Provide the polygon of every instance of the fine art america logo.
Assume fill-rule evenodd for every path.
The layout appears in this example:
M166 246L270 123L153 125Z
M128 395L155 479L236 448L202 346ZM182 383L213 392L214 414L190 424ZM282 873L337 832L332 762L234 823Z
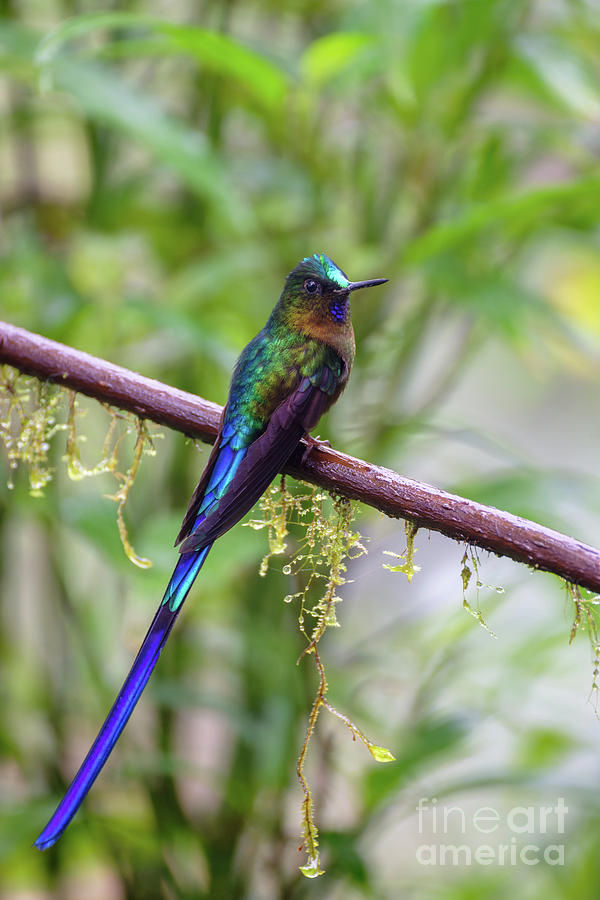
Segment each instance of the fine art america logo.
M437 798L421 798L416 807L418 815L418 831L420 835L434 836L437 840L419 845L416 851L417 862L425 866L452 866L491 865L509 866L524 865L533 866L543 863L554 866L564 866L564 843L548 843L544 836L550 835L554 838L565 833L565 819L569 809L560 796L554 806L516 806L502 813L490 806L483 806L471 813L458 806L438 806ZM448 843L449 835L469 835L469 841Z

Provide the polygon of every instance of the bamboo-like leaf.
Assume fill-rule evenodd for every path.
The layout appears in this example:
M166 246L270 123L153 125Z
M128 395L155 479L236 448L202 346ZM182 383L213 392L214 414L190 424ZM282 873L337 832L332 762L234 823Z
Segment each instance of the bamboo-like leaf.
M549 212L567 202L584 201L587 205L594 196L597 203L600 198L600 176L591 175L568 182L553 183L518 194L503 197L472 207L454 219L435 225L407 246L404 256L405 262L413 264L419 263L451 249L487 228L517 221L521 224Z
M92 118L131 136L145 146L167 165L189 188L209 201L217 218L225 221L236 230L243 230L248 226L250 213L231 185L222 163L212 151L203 135L165 113L153 98L144 95L105 67L95 64L60 58L53 66L54 85L74 97L86 113Z
M317 39L306 50L301 60L301 69L305 78L316 86L322 86L353 65L369 46L373 46L374 36L360 32L336 32Z
M192 56L206 68L232 80L261 105L272 109L280 107L284 101L289 87L289 78L284 71L271 60L224 34L199 27L178 25L147 15L123 12L92 13L65 20L54 28L40 44L36 57L39 65L44 66L52 64L59 56L65 45L78 38L103 30L133 30L150 35L150 39L133 41L126 47L126 52L133 56L183 54ZM119 42L110 42L117 46Z
M591 72L586 68L580 54L570 53L563 41L559 44L555 41L537 35L534 39L532 36L522 37L517 43L517 52L522 61L529 65L546 87L562 104L575 113L591 120L597 120L600 115L600 92L596 73Z

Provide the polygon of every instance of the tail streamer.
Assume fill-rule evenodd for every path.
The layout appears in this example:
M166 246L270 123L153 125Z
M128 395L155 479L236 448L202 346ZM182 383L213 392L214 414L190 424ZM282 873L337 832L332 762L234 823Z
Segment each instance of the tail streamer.
M104 765L130 717L146 685L188 593L210 550L210 544L198 552L185 554L180 557L161 602L131 669L105 721L79 770L48 823L35 842L35 846L43 850L53 845L61 835L75 814Z

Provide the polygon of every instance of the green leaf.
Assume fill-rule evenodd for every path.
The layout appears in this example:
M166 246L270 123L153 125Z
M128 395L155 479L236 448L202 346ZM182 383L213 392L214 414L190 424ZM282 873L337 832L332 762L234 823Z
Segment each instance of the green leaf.
M472 207L454 219L435 225L407 246L404 256L405 263L416 264L452 249L486 229L515 221L521 224L523 219L536 221L542 214L547 214L564 203L582 200L588 203L591 198L596 198L595 202L600 201L600 176L592 175L564 183L554 183L535 188L519 194L506 196Z
M61 23L48 34L40 44L36 57L38 64L43 67L53 64L66 43L100 30L119 29L150 31L153 37L136 41L125 41L125 56L184 54L193 57L208 69L234 81L259 104L271 108L279 107L284 103L289 87L289 79L285 72L272 61L228 36L219 32L191 26L181 26L147 15L123 12L93 13L69 19ZM112 46L118 48L120 42L111 41Z
M35 46L35 37L31 32L15 23L3 21L0 24L0 65L2 73L5 78L10 76L20 81L31 82L35 76L35 71L33 63L33 54Z
M301 69L305 78L316 86L322 86L353 65L366 48L372 46L374 42L373 36L359 32L337 32L320 38L313 42L306 50L301 60Z
M522 767L531 769L536 772L542 769L548 769L560 763L577 745L577 741L565 731L560 731L554 728L540 727L536 728L532 727L530 731L523 733L517 751L518 762Z
M253 99L263 105L275 110L281 107L285 101L289 90L289 80L285 73L272 62L259 54L243 46L226 35L204 29L164 25L159 28L170 41L170 50L188 53L193 56L209 69L233 80L251 95Z
M60 59L53 67L53 81L56 87L70 94L90 117L132 137L150 150L180 177L186 185L209 202L215 215L237 231L245 230L249 224L249 211L233 190L220 160L212 151L203 135L165 113L153 99L140 93L109 70L97 64L83 63L69 59Z
M150 27L154 25L160 24L160 20L150 16L123 12L109 12L105 13L90 13L69 18L61 22L48 32L41 41L36 52L35 60L38 66L42 67L54 63L59 56L63 54L64 45L75 38L84 36L98 30L116 28L132 28L138 26Z
M516 50L522 61L529 65L540 80L553 95L566 107L577 114L591 120L597 120L600 115L600 95L596 73L586 70L580 54L570 52L564 41L559 42L541 35L526 35L517 40Z
M389 749L372 744L368 744L368 749L372 757L379 762L388 762L395 761L395 758Z

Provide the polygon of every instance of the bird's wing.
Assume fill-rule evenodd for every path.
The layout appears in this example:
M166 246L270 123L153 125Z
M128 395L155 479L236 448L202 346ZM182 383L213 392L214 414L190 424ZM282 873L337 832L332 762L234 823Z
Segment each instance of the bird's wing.
M200 480L195 489L189 501L188 507L174 545L177 546L190 531L194 523L197 516L209 483L210 477L212 473L217 459L223 450L222 441L222 437L223 421L228 407L224 407L222 414L218 433Z
M331 404L333 391L337 382L329 367L323 365L313 377L303 377L298 386L274 411L264 432L246 449L219 500L200 518L206 509L205 501L199 503L200 496L190 505L184 524L188 522L188 530L182 527L178 540L184 540L179 549L182 554L202 549L224 533L249 511L287 461L301 439L315 424ZM223 430L223 437L227 440L227 425Z

